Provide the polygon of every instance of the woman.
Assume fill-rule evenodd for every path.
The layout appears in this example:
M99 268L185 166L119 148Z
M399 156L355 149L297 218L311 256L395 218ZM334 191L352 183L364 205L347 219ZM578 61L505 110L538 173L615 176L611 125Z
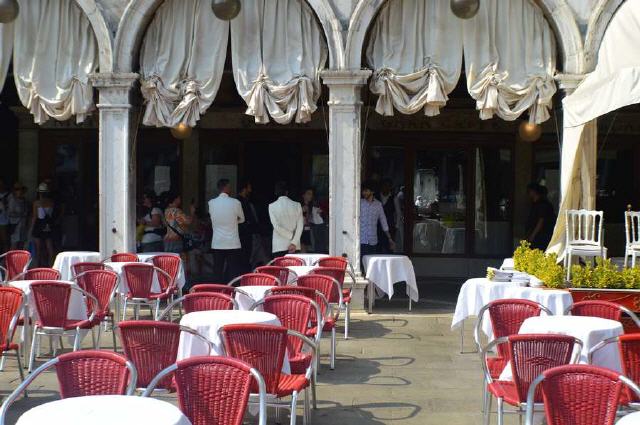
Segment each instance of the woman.
M26 238L28 211L28 205L25 196L26 189L20 182L15 182L12 193L8 196L8 210L7 210L9 222L9 235L11 242L11 249L24 249Z
M189 274L189 258L188 253L184 251L183 242L185 237L188 233L193 220L192 217L195 211L195 205L191 205L190 210L190 215L186 215L181 208L181 196L176 193L169 193L167 196L167 205L165 209L165 221L167 225L167 232L164 238L164 248L165 252L180 254L185 268L185 273Z
M161 209L156 206L156 200L154 192L148 192L143 195L143 215L138 224L144 225L144 230L141 241L140 252L160 252L164 250L164 243L163 239L167 232L163 222L163 213Z
M52 198L48 184L43 182L37 187L38 199L33 203L32 212L31 232L35 246L37 262L40 267L48 267L52 263L54 256L55 219L54 218L55 204Z
M314 198L314 191L312 188L308 188L302 195L302 209L304 222L304 226L301 238L301 252L314 252L314 229L315 225L323 224L323 221L321 217L321 210L315 205Z

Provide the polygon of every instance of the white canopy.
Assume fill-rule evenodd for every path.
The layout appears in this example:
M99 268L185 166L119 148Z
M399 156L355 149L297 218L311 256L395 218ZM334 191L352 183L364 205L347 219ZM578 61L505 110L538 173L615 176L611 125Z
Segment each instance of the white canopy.
M640 1L627 1L618 10L612 19L603 38L598 57L598 63L595 71L588 75L574 93L564 99L564 125L561 174L562 178L561 187L562 198L556 227L548 250L562 255L564 250L565 234L565 214L568 209L595 209L595 188L597 157L597 128L594 120L598 117L622 107L640 102Z

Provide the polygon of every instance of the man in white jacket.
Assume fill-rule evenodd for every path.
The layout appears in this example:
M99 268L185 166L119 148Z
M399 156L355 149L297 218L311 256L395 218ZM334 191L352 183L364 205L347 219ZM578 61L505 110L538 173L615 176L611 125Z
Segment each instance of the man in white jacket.
M275 195L279 198L269 205L269 213L271 222L273 226L272 252L274 258L286 255L288 253L293 253L300 250L300 242L301 236L304 226L303 214L301 204L292 200L288 196L288 190L285 182L277 182L275 190Z
M214 252L214 272L215 278L221 283L225 283L240 275L241 247L238 225L244 222L245 219L240 201L230 197L231 187L230 183L228 179L222 179L218 182L217 187L220 193L219 196L209 201L209 211L212 223L213 232L212 243L212 248Z

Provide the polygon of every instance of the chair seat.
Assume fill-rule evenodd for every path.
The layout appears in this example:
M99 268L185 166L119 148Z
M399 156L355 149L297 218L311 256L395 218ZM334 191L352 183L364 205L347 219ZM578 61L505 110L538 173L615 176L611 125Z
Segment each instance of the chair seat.
M293 374L289 375L285 374L281 374L280 379L278 386L276 395L279 397L283 397L291 395L295 391L301 392L300 391L309 386L309 382L303 374Z
M602 253L607 254L607 248L603 247L596 246L590 245L571 245L567 247L568 252L575 255L592 256L598 256Z
M66 330L72 330L77 328L84 329L91 329L95 324L88 320L78 320L66 319L61 329ZM39 321L35 321L37 326L42 327L42 325ZM95 323L95 317L94 320Z
M14 351L18 350L19 346L19 344L15 343L10 343L8 344L4 344L0 345L0 353L2 353L8 351Z
M322 331L330 331L335 328L335 320L332 318L330 318L325 321ZM307 336L315 336L317 331L317 325L314 325L314 326L307 330L305 334Z
M497 398L501 398L507 403L516 406L520 404L515 383L511 381L495 381L487 386L487 390Z
M312 355L309 353L298 353L293 357L289 358L290 367L292 374L300 374L305 375L306 371L310 366L312 361Z
M488 357L487 360L487 364L490 374L493 379L498 379L505 367L508 362L505 358L501 357Z
M166 293L167 292L164 292L160 293L151 293L149 299L158 300L165 300L170 298L172 294L172 292Z

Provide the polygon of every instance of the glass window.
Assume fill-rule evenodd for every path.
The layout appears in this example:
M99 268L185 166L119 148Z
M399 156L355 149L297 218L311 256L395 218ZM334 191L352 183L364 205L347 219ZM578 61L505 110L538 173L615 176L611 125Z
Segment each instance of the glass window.
M632 148L622 149L605 149L598 153L597 168L597 190L596 207L604 212L605 222L614 223L623 223L623 211L625 211L628 205L633 203L634 195L633 167L634 159Z
M413 253L464 254L466 241L466 211L465 178L467 162L467 156L465 150L442 150L431 149L417 151L413 185L413 203L415 214L415 219L413 231Z
M475 179L475 254L496 255L502 254L507 255L512 251L512 204L513 182L512 151L508 149L486 148L476 148Z
M548 198L557 212L560 201L560 153L557 147L552 148L544 148L535 150L535 161L533 173L534 175L533 181L541 184L548 189Z

